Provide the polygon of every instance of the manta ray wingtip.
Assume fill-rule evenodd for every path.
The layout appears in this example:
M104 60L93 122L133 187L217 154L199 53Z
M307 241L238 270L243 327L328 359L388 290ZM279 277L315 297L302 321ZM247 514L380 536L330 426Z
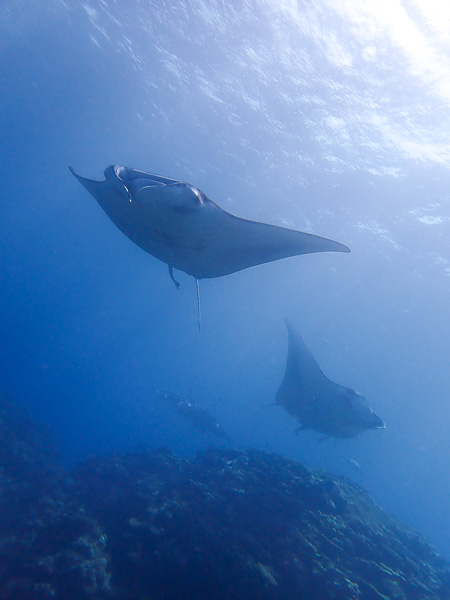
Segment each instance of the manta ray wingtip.
M346 246L346 245L339 242L336 242L336 244L335 251L340 252L346 253L350 253L351 252L350 248Z
M294 327L291 320L289 318L285 317L284 319L286 326L289 332L290 331L294 329Z
M71 173L75 178L81 182L82 178L81 177L75 170L72 166L68 165L68 168Z

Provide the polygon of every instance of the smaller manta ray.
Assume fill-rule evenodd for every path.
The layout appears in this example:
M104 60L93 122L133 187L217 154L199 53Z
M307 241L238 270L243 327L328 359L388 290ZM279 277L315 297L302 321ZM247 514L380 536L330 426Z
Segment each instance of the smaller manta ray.
M286 319L288 331L289 344L285 375L276 397L276 402L301 423L300 429L312 429L330 436L342 438L353 438L368 429L377 429L386 428L383 420L376 415L369 406L367 400L358 392L335 383L325 376L301 336Z
M179 284L174 278L173 269L180 270L196 278L198 294L198 279L224 276L257 265L296 255L329 251L351 252L346 246L328 239L294 230L239 218L222 209L197 188L184 182L117 165L106 168L104 181L95 181L80 176L69 166L70 171L95 199L115 225L139 247L168 265L170 276L178 288Z
M214 418L197 404L185 398L178 394L171 392L162 392L158 390L157 393L162 400L167 402L184 418L191 422L191 424L199 430L205 432L210 433L218 437L229 439L227 434L220 426Z

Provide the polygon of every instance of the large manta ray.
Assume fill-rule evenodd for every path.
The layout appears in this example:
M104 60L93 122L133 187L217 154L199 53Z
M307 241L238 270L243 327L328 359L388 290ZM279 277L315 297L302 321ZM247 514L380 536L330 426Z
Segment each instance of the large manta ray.
M312 429L330 436L342 438L353 438L368 429L376 429L385 428L384 422L370 408L366 399L358 392L335 383L325 376L301 336L286 319L288 331L288 352L285 375L276 397L276 402L301 423L300 429Z
M327 251L350 252L347 247L335 241L301 232L267 224L251 221L234 216L222 209L197 188L184 182L120 166L110 166L105 171L105 181L94 181L80 176L70 167L70 171L94 197L116 226L137 245L169 266L169 271L172 278L174 268L183 271L197 279L220 277L256 265L295 255Z

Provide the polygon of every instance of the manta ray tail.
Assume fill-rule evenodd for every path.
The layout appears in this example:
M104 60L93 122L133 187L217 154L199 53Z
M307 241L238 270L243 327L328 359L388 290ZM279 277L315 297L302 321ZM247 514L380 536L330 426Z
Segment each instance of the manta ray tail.
M199 281L200 280L196 279L197 298L198 310L198 327L200 331L201 325L201 315L200 296L199 285Z

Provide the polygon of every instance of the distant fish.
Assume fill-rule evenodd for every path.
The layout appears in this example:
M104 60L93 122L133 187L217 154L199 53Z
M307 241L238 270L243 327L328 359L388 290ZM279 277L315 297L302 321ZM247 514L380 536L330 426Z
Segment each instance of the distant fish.
M301 336L287 320L289 344L286 368L284 378L276 397L276 402L281 406L301 423L301 429L312 429L330 436L342 438L352 438L369 429L376 429L385 428L384 421L375 414L364 397L356 391L337 384L333 382L325 376Z
M355 460L351 458L347 460L349 464L356 472L358 472L361 476L364 472L360 464Z
M209 433L221 438L229 439L226 433L217 422L216 419L197 404L186 398L174 392L162 392L158 390L157 393L163 400L167 402L182 416L192 423L191 424L199 430Z

